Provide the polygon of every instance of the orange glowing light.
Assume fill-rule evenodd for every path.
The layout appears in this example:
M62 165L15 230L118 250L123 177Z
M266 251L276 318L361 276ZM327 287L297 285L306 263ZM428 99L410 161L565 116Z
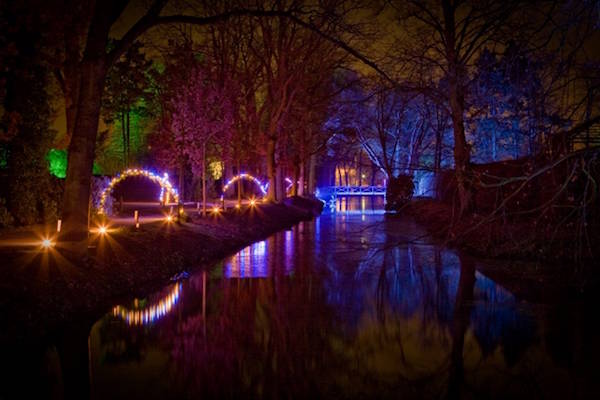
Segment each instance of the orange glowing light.
M256 207L256 201L254 198L250 200L250 206L254 207L255 205Z
M240 209L240 204L236 204L235 207L236 209Z
M221 210L220 209L218 206L214 206L212 209L213 213L220 213Z
M167 215L166 220L166 221L170 223L171 222L173 221L173 216L171 215Z
M47 238L46 238L42 240L41 244L42 248L47 249L52 248L54 244L51 239Z
M106 234L108 231L107 227L105 226L100 226L98 229L98 233L102 235Z

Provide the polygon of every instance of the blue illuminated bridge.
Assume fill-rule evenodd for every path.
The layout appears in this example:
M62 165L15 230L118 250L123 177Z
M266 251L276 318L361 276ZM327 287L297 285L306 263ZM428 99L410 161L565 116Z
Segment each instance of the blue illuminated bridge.
M327 186L325 187L319 187L317 190L316 196L320 199L325 201L335 199L339 196L386 196L386 187L382 186Z

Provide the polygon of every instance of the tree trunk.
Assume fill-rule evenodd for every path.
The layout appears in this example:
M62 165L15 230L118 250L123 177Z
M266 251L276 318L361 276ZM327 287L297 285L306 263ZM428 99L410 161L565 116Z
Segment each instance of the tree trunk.
M184 178L185 172L185 166L184 159L182 156L179 164L178 179L179 192L180 198L183 201L185 198L185 176Z
M286 196L285 195L284 181L283 172L280 165L277 165L276 170L276 198L278 202L282 201Z
M442 133L439 127L436 131L435 145L434 164L434 174L438 174L441 169L442 144Z
M104 59L83 61L81 68L81 80L79 102L75 126L68 150L68 162L63 201L63 239L77 244L75 250L82 255L87 251L88 206L89 202L92 171L101 104L102 93L106 74L106 68Z
M129 107L126 112L126 136L127 142L126 146L127 152L127 167L131 166L130 165L130 156L131 152L130 151L130 112Z
M470 181L470 150L466 141L464 123L464 104L463 75L462 66L459 61L455 46L456 46L455 6L448 0L442 2L444 16L446 56L448 67L449 99L452 122L453 126L455 171L458 190L460 207L459 216L470 208L472 195Z
M362 152L363 151L359 150L358 157L358 166L357 170L358 176L357 175L358 182L358 186L363 186L363 181L362 174L363 176L362 163Z
M242 191L243 187L242 183L243 183L241 179L238 179L237 184L237 203L241 208ZM240 174L241 170L241 163L239 157L237 159L237 174Z
M371 169L371 175L370 186L375 186L375 180L377 171L377 167L376 166L372 164Z
M349 181L349 169L346 163L344 163L344 169L345 185L346 187L350 186Z
M269 201L274 202L278 200L276 193L276 174L275 151L275 147L276 143L274 138L269 137L267 143L267 150L266 154L267 158L267 175L269 182L269 186L267 195L266 199Z
M299 196L303 196L304 194L304 183L305 165L304 161L301 161L299 167L299 174L297 182L298 187L298 191L297 195Z
M202 205L202 215L206 217L206 144L204 141L202 148Z
M315 185L316 163L316 155L312 154L310 157L309 166L308 187L308 194L310 195L314 195L315 191Z
M80 84L80 77L79 73L75 67L76 64L66 64L64 76L64 96L65 106L66 128L66 134L61 143L61 147L67 147L73 135L76 121Z
M458 190L460 206L460 215L469 210L471 206L471 201L472 195L470 181L470 150L465 138L463 109L462 94L457 82L451 82L450 87L450 101L453 125L454 139L454 155L455 167Z
M298 189L299 171L299 163L294 163L293 169L292 184L290 194L292 196L297 196L299 191Z
M121 130L123 146L123 168L126 169L128 165L127 158L127 145L126 128L125 117L125 113L121 111L120 113L121 125Z

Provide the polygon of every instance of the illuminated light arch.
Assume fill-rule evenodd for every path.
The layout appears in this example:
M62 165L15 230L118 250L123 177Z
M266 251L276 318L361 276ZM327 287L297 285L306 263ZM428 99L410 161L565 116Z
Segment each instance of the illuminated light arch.
M129 177L142 176L147 178L161 186L161 190L159 198L159 201L164 202L165 204L169 202L169 196L172 196L175 202L179 202L179 196L177 191L170 182L168 174L164 173L162 177L148 170L133 168L135 169L127 169L112 179L102 193L100 199L98 210L98 214L105 214L105 203L108 195L113 190L115 185Z
M128 325L147 325L163 317L169 313L177 303L180 297L182 289L182 283L176 283L166 296L159 301L147 307L131 310L119 305L115 306L112 311L113 316L122 318Z
M288 183L287 187L286 188L286 193L290 191L293 185L293 181L288 177L287 177L284 179L286 183ZM268 190L269 184L269 182L268 182L264 185L265 191Z
M267 193L267 186L264 186L261 181L257 178L249 174L245 173L242 173L235 176L228 181L223 187L221 196L221 200L223 200L225 194L229 187L236 182L241 179L242 179L254 182L259 188L264 197Z

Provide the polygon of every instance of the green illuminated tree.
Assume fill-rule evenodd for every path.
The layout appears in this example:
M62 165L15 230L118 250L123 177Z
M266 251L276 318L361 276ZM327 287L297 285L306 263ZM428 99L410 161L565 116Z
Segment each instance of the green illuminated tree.
M131 162L131 114L142 115L145 111L145 104L143 100L149 88L148 72L152 64L151 60L147 60L140 43L134 43L120 59L116 61L108 73L102 106L105 121L109 124L119 120L123 149L123 167L128 167Z

